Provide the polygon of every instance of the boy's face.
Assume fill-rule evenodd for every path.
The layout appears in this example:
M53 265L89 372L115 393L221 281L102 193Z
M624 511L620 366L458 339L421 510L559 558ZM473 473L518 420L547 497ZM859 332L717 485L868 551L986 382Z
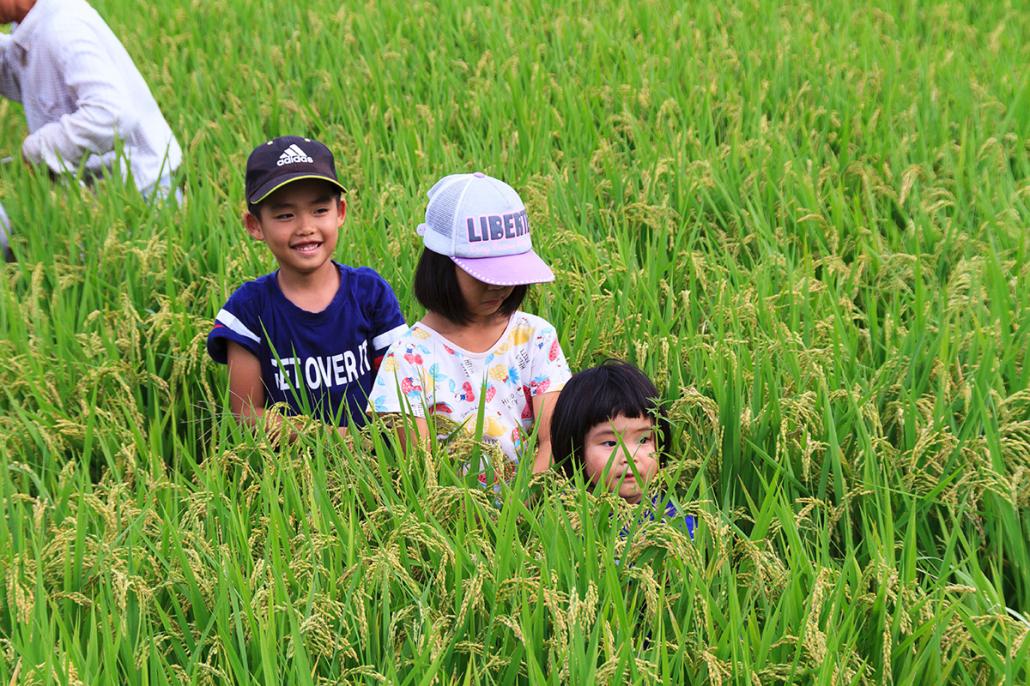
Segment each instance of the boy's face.
M35 5L36 0L0 0L0 23L21 22L27 14L30 9Z
M258 215L245 212L244 221L247 230L253 238L265 242L275 257L282 270L298 275L310 274L327 264L333 255L346 213L346 205L335 188L327 182L315 179L304 179L290 183L271 194L258 208Z
M656 475L659 465L653 421L648 417L628 418L620 414L605 423L596 425L589 430L584 441L584 465L587 476L596 483L603 479L609 488L617 491L619 496L634 504L639 502L645 485Z

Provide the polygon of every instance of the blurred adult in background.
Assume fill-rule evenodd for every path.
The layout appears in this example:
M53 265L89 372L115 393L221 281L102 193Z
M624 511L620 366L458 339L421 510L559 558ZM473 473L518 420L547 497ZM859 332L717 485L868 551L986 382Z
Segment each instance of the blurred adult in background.
M22 103L30 132L21 145L21 158L30 165L46 165L52 174L75 173L82 166L87 184L112 172L121 150L125 159L118 167L123 175L128 173L144 197L164 196L172 192L172 175L181 163L182 151L148 87L128 53L98 13L85 0L0 0L0 23L15 23L11 35L0 35L0 95ZM0 228L6 222L0 208Z

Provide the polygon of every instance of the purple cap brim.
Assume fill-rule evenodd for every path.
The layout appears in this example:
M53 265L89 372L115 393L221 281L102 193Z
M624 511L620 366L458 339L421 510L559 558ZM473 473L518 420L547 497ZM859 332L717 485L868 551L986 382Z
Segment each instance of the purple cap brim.
M494 257L474 258L452 257L451 259L463 270L478 280L491 285L513 286L554 281L554 275L552 271L535 252L529 251L521 254Z

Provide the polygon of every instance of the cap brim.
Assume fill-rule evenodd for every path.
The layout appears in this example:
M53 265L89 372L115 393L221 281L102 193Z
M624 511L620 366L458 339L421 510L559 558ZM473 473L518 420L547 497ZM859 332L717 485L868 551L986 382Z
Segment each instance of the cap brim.
M286 185L293 182L304 179L314 179L323 180L332 184L339 188L344 194L348 190L336 179L328 176L306 172L297 172L297 173L279 177L259 188L248 198L248 203L255 204L262 202L272 193Z
M554 275L552 271L535 252L529 251L521 254L495 257L473 258L453 257L451 258L459 267L478 280L491 285L513 286L554 281Z

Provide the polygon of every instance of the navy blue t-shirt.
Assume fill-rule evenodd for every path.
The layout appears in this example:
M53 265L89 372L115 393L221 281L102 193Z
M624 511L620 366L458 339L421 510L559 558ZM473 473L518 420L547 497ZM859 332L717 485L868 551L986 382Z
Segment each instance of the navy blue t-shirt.
M685 527L690 539L693 540L696 527L696 518L692 515L681 515L671 500L665 499L659 495L654 495L651 501L651 507L645 511L642 520L653 521L662 521L673 525ZM620 531L620 536L625 537L630 533L628 524Z
M307 414L328 423L346 425L349 415L359 427L365 422L364 408L375 377L374 362L383 356L387 348L408 329L392 289L374 270L337 264L340 275L339 289L328 307L319 313L306 312L288 300L278 286L277 271L245 283L234 292L219 312L207 340L208 353L218 363L227 363L227 341L233 341L254 354L260 360L266 395L265 406L285 401L296 414Z

